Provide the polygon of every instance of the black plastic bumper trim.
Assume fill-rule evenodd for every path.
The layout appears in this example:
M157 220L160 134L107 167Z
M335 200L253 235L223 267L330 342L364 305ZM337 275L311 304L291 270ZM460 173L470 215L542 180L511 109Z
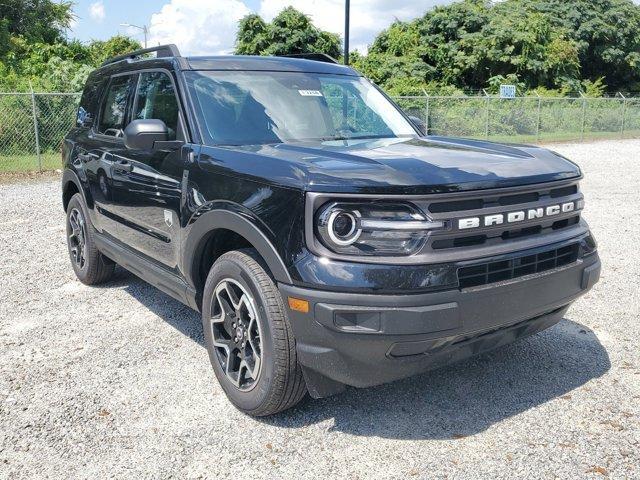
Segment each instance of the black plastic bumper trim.
M310 313L287 311L296 341L298 360L303 367L310 391L322 396L344 384L360 387L367 387L391 381L443 365L509 342L548 327L559 321L570 304L597 282L601 262L596 253L567 266L542 273L476 288L407 295L389 295L359 294L306 289L279 283L280 294L308 300L311 304ZM524 326L530 321L530 327L512 329L517 324Z

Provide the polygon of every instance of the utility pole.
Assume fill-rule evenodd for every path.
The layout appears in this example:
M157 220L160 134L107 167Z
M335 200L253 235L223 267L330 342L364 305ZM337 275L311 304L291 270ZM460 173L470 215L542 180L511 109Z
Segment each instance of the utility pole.
M350 0L345 0L345 19L344 42L344 64L349 66L349 35L350 13Z
M149 33L148 27L146 25L140 26L128 23L121 23L120 26L131 27L136 28L142 30L142 31L144 35L144 48L147 48L148 33Z

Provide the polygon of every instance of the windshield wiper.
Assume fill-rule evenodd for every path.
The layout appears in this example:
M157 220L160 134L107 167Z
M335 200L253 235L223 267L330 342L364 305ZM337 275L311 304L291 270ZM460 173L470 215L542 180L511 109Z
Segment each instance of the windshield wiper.
M389 135L371 135L353 136L335 135L337 136L324 137L320 137L319 140L324 141L328 141L335 140L337 141L346 140L374 139L393 138L398 138L397 136Z
M339 135L334 136L320 137L319 136L318 140L323 141L340 141L349 140L353 138L354 137L350 137Z

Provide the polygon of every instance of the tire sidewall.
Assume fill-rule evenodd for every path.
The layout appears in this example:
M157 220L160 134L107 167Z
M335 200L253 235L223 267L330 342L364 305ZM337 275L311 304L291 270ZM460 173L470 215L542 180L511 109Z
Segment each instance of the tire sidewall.
M90 224L88 219L87 212L81 197L79 194L74 194L67 207L66 229L67 237L67 247L69 256L74 272L80 280L86 279L89 271L89 254L93 245ZM70 239L69 238L71 231L70 218L71 214L74 209L78 209L82 214L85 225L85 262L82 268L78 267L71 251Z
M203 294L202 317L204 336L206 346L212 366L220 384L227 395L241 410L250 411L256 410L273 396L273 380L276 367L275 362L275 348L271 325L262 288L259 286L246 266L237 261L225 258L221 258L213 267L208 277ZM261 368L258 379L254 387L248 391L239 391L226 376L218 359L213 343L210 319L213 294L218 283L226 278L230 278L238 282L253 297L261 333Z

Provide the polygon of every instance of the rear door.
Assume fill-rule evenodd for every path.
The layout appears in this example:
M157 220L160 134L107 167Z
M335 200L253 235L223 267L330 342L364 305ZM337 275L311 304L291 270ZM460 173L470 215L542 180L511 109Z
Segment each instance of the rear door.
M180 215L182 178L187 164L187 149L177 148L162 150L138 150L128 149L123 147L111 152L110 218L117 224L117 231L112 232L114 236L129 248L173 270L177 269L180 241ZM168 126L169 140L185 140L184 118L179 103L175 82L170 72L163 70L139 71L136 78L128 120L143 119L160 119Z

